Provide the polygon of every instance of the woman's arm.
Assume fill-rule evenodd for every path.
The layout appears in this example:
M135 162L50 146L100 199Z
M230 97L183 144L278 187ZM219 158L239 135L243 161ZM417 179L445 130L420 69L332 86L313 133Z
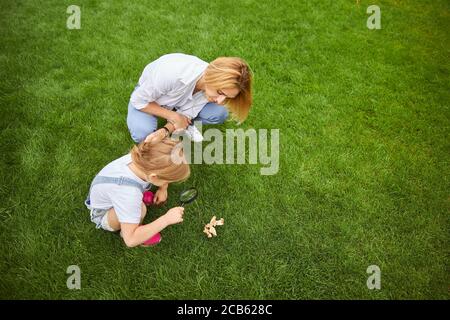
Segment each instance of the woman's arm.
M153 101L148 103L144 108L140 109L140 111L165 119L169 122L173 123L176 129L180 129L181 128L185 129L191 123L190 119L178 113L164 108L160 106L157 102Z

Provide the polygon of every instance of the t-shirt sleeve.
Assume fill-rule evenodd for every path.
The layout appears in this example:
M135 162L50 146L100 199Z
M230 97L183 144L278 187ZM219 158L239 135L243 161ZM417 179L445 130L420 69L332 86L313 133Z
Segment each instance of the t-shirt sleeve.
M134 187L128 186L120 186L120 192L116 192L112 195L111 200L119 221L121 223L128 223L139 224L141 217L142 193Z
M150 102L156 101L159 98L166 93L166 84L161 82L157 83L153 83L150 79L146 79L132 94L130 100L131 104L137 109L139 110L143 108Z

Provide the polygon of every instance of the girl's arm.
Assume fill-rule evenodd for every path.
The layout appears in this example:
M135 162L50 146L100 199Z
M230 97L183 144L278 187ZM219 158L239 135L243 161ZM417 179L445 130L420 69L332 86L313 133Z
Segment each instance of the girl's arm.
M165 228L170 225L179 223L183 221L184 207L175 207L170 209L167 213L154 221L150 223L145 225L141 225L128 223L121 223L121 233L124 241L127 247L134 247L140 245Z

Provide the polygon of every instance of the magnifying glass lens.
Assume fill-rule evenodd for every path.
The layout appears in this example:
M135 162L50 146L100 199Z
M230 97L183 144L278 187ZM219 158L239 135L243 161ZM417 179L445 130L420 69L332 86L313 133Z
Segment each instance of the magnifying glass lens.
M180 196L180 200L181 204L186 204L191 202L195 200L198 194L198 193L197 189L193 188L191 188L181 192Z

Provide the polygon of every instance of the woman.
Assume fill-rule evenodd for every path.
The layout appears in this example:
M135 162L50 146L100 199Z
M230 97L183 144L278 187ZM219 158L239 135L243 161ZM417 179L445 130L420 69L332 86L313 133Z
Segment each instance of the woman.
M205 124L216 124L223 123L228 116L228 109L239 122L245 121L252 103L252 76L248 64L240 58L228 57L220 57L208 64L208 63L194 56L178 53L164 55L146 66L134 91L131 96L128 108L127 124L132 138L135 142L141 142L148 136L160 140L176 130L191 129L195 131L195 127L189 125L198 120ZM164 127L156 131L158 118L166 118L167 122Z

